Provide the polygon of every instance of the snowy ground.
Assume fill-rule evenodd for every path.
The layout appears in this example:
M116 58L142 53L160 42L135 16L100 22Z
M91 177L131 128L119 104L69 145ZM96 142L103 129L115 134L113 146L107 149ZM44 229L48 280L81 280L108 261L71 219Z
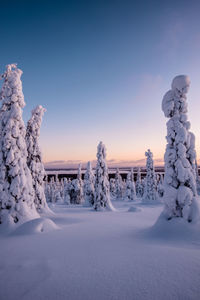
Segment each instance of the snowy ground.
M49 300L65 299L70 300L117 299L121 300L130 299L155 299L181 299L200 299L200 239L197 234L183 233L184 226L180 226L175 234L170 235L164 227L159 227L163 230L158 230L152 226L156 221L162 210L162 206L136 205L128 212L133 203L113 202L118 212L95 212L89 208L57 205L53 209L56 214L50 219L61 229L51 228L55 226L50 221L46 221L45 225L39 226L41 221L30 224L18 229L14 235L1 235L0 240L0 300L34 299ZM41 233L32 233L39 230Z

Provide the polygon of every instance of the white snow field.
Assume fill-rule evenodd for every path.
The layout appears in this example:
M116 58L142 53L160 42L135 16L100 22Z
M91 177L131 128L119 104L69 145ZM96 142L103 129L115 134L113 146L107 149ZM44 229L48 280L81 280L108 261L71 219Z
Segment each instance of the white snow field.
M106 299L119 300L131 299L136 300L149 299L186 300L191 299L200 300L200 242L199 225L186 222L182 217L168 221L159 218L158 224L154 225L163 210L163 205L144 205L134 202L112 201L117 211L95 211L91 208L81 206L63 205L56 205L51 207L55 214L50 216L30 221L22 225L14 233L0 233L0 300L30 300L55 300L59 299L76 300L102 300Z

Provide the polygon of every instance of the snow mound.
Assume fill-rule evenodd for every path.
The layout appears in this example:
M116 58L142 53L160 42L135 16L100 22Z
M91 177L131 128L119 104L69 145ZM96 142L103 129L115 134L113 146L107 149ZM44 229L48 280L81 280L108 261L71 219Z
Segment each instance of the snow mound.
M128 211L129 212L139 212L142 210L134 206L133 206L129 208Z
M180 242L184 242L188 243L189 240L191 243L200 242L200 221L194 222L190 223L183 218L172 218L171 220L167 220L165 214L163 213L162 212L155 224L148 230L147 235L149 238L153 238L168 242L169 240Z
M60 229L52 220L45 218L39 218L32 220L25 223L18 227L12 234L13 235L21 235L41 233L48 232Z

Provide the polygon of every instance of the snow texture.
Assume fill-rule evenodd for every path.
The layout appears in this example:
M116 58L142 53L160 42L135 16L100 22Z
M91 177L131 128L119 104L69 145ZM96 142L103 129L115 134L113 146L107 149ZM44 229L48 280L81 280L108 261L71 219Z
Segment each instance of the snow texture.
M105 145L101 142L100 142L97 148L97 162L96 169L95 184L95 188L94 209L97 210L103 210L101 209L115 210L113 206L112 205L110 198L110 190L108 176L108 172L106 160L106 150Z
M25 105L21 79L22 72L14 63L6 67L5 73L1 76L4 80L0 96L1 101L2 99L2 106L0 112L0 130L1 134L0 139L0 223L6 223L11 226L17 223L19 224L32 219L39 217L34 204L34 194L32 178L30 171L27 165L27 151L25 139L26 129L22 117L22 109Z
M171 89L164 96L162 102L162 109L165 116L169 119L167 123L167 144L164 158L165 164L164 193L165 212L166 218L170 219L174 217L181 217L190 222L193 220L193 203L195 200L197 195L196 182L196 171L195 162L196 158L195 143L195 135L189 131L190 127L190 123L187 116L187 103L186 95L189 89L190 81L188 77L184 75L181 75L174 78L172 82Z

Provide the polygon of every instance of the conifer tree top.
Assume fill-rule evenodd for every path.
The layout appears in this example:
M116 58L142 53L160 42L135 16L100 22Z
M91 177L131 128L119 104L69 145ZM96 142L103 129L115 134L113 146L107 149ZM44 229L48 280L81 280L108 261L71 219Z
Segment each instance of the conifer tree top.
M171 87L173 91L177 91L181 94L186 94L188 91L190 84L190 80L188 76L186 75L179 75L175 77L172 82Z
M4 103L8 103L12 102L13 103L18 102L19 106L22 108L25 106L24 97L22 90L22 83L20 79L22 74L23 74L22 70L18 69L16 64L10 64L6 66L6 70L0 77L0 79L4 79L4 83L2 87L2 89L0 93L0 100L3 100Z

